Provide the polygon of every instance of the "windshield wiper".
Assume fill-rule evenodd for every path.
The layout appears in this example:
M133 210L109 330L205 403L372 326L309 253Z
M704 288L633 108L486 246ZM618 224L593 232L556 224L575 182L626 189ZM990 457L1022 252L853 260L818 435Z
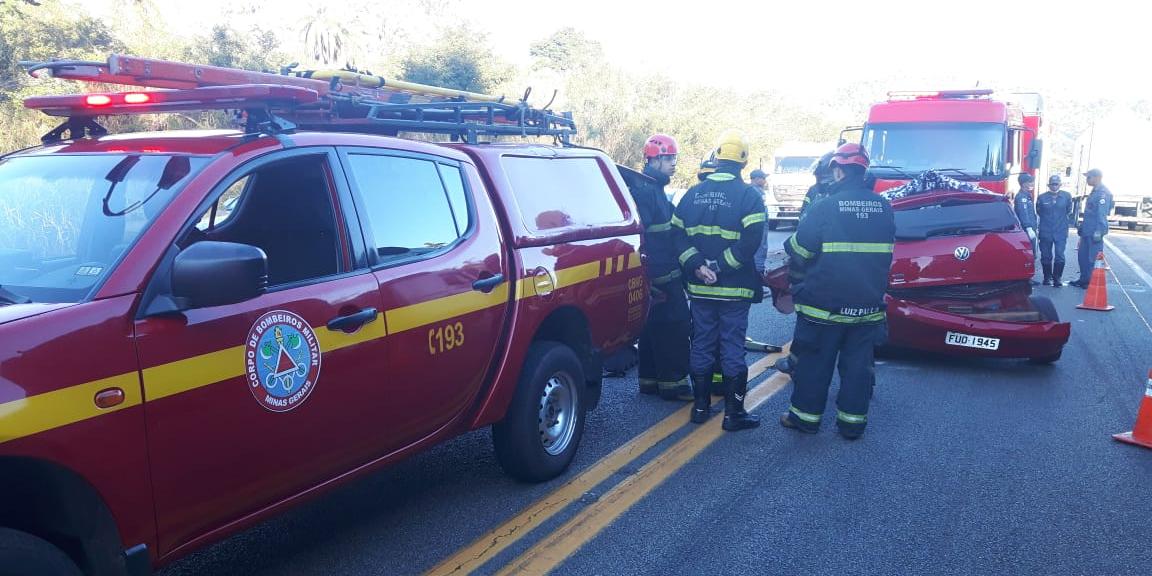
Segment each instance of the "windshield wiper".
M1 286L0 287L0 303L13 304L24 304L33 302L30 298L15 293Z
M914 178L912 175L904 171L902 167L898 166L879 165L869 166L868 170L874 177L876 171L883 170L889 170L893 172L901 178L910 180Z
M937 172L950 172L956 174L960 177L966 179L976 179L976 177L960 169L956 168L934 168L933 170Z
M971 226L969 227L955 227L934 229L925 234L926 237L944 235L956 235L979 234L1002 232L1009 230L1007 225L999 228L983 226Z

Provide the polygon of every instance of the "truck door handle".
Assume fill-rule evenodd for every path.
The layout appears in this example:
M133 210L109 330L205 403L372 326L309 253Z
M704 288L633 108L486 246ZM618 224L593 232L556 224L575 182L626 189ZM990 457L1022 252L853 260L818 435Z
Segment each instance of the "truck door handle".
M350 332L374 320L378 314L377 309L370 307L349 315L341 316L331 319L326 325L329 331L343 331Z
M504 274L497 274L489 277L478 279L472 283L472 289L486 293L489 292L504 281Z

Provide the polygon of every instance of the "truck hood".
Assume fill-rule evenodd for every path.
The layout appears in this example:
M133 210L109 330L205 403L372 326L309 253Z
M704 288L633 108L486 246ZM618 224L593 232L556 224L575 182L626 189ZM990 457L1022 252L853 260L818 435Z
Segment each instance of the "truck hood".
M68 307L74 305L67 303L30 303L28 304L16 304L0 306L0 324L4 324L10 322L50 312L56 310Z
M894 289L997 282L1032 278L1034 271L1030 240L1023 231L1015 231L939 237L913 241L898 241L894 247L893 262L890 270L889 285Z

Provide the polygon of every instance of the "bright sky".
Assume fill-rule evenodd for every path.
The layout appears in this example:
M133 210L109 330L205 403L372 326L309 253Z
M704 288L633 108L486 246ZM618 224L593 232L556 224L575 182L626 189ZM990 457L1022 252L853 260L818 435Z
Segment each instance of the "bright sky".
M603 44L608 59L618 66L690 77L700 82L730 85L743 83L752 89L774 87L808 94L870 76L915 78L929 75L954 87L982 86L1023 89L1041 82L1051 86L1053 78L1062 79L1064 87L1078 95L1108 93L1131 98L1145 96L1151 86L1146 74L1146 20L1116 0L1097 0L1064 5L1036 0L955 0L948 2L901 0L861 0L682 2L653 3L598 0L560 0L551 2L506 0L497 3L465 0L454 11L478 29L489 31L489 43L505 60L525 61L530 43L569 25ZM154 0L189 27L200 26L235 2L231 0ZM268 0L262 10L266 21L295 12L309 13L316 0ZM114 4L119 0L87 0L86 5ZM890 86L894 89L922 89L926 86Z

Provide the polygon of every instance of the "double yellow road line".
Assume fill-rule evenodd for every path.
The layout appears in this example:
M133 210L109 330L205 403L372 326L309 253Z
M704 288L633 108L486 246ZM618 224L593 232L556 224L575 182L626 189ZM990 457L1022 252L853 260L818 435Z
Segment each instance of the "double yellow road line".
M545 574L556 568L630 508L710 445L723 434L720 417L714 417L685 436L607 492L500 570L497 574ZM626 443L558 489L544 497L431 569L427 576L438 576L470 574L578 500L587 492L617 473L643 454L684 427L692 409L688 404L640 435ZM750 391L745 398L745 407L751 411L781 390L789 380L787 375L776 373ZM749 380L758 377L789 350L786 345L783 352L768 355L749 367Z

